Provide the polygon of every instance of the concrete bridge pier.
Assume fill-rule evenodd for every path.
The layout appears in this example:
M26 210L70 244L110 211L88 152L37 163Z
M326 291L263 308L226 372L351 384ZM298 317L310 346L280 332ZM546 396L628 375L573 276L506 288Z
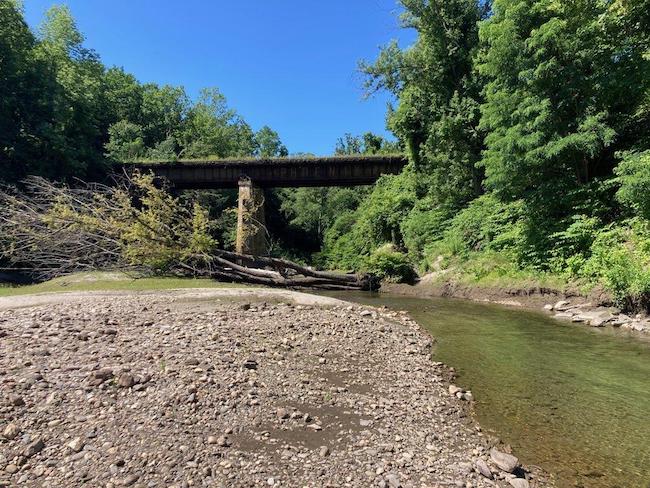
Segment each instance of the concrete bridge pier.
M264 207L264 190L254 185L250 178L246 177L240 177L238 184L239 189L238 206L238 216L236 240L236 252L242 254L249 254L257 256L265 256L269 254L269 244L267 236Z

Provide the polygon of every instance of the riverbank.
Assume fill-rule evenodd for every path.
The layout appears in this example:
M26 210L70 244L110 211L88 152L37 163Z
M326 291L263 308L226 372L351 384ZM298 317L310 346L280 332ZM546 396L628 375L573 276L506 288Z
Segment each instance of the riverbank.
M491 452L494 441L483 434L470 416L469 403L449 391L450 369L430 359L431 338L404 314L358 306L324 298L301 305L304 294L247 289L229 297L224 290L200 290L131 294L113 293L41 295L48 303L10 297L1 298L0 322L2 395L0 445L0 486L235 486L431 486L493 487L496 479L504 486L551 486L540 474L527 472L505 453Z
M557 321L539 311L531 312L517 308L450 298L417 298L386 293L374 294L346 293L329 295L363 304L405 311L435 338L434 359L453 366L458 374L458 385L471 390L475 400L472 407L483 430L508 442L524 462L541 466L547 472L554 474L558 488L601 488L646 486L650 481L647 468L650 462L650 425L647 421L647 407L650 403L650 342L617 329L596 329Z
M442 297L463 299L478 302L488 303L534 311L541 311L556 319L594 327L606 327L619 328L646 337L650 336L650 316L643 314L626 314L612 304L610 295L600 290L593 290L588 294L583 294L576 288L556 289L543 286L525 286L515 283L511 286L488 286L477 284L462 283L439 275L432 274L424 276L416 285L383 283L380 292L420 298Z

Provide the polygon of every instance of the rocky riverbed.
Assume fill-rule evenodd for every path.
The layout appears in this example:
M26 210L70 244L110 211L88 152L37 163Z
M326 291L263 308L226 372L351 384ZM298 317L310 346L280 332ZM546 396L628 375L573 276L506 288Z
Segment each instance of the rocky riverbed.
M472 394L450 384L453 374L445 365L430 361L431 338L404 314L329 301L329 307L296 304L290 295L224 297L223 291L199 295L189 292L73 296L65 299L0 304L0 486L42 487L233 487L264 486L309 487L506 487L551 486L542 475L525 470L513 456L484 436L470 415Z
M613 307L595 306L590 302L582 300L561 300L553 304L545 304L544 309L552 314L555 319L567 320L576 323L582 323L594 327L603 327L610 326L646 334L650 333L650 318L639 314L632 316L623 313L618 309Z

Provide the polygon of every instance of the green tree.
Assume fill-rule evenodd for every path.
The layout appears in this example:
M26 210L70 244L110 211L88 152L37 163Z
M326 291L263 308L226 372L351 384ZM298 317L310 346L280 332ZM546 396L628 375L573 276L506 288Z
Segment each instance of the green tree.
M639 111L647 101L650 64L642 38L620 31L621 15L615 7L623 2L596 1L591 2L512 1L496 0L495 16L482 26L482 35L488 47L479 68L491 79L487 88L487 101L483 108L483 124L491 133L487 140L487 149L483 163L487 171L487 183L499 191L519 195L529 190L539 182L567 180L573 185L585 184L595 177L610 174L616 162L614 150L632 147L640 137L647 137L650 128L637 126Z
M252 156L254 152L254 134L249 125L232 109L228 107L225 96L215 88L202 90L198 100L188 111L187 118L181 137L183 148L180 155L190 158L209 157Z
M103 87L102 90L104 94L105 114L108 124L110 125L121 120L127 120L133 123L142 123L143 87L132 74L127 73L121 68L113 67L106 70L102 80Z
M54 116L47 89L54 76L48 65L42 62L34 56L35 39L23 19L21 12L15 2L0 2L0 181L14 181L30 173L39 172L43 169L40 164L48 132L43 120Z
M642 152L632 152L625 154L623 160L616 169L616 172L620 186L617 196L622 203L631 208L639 215L650 221L650 149Z
M55 73L55 79L48 87L54 112L54 118L48 126L48 134L46 146L46 174L62 176L92 174L102 166L102 154L103 138L101 122L103 108L99 102L102 98L102 79L104 68L96 54L83 46L84 37L79 31L68 8L56 6L49 9L39 30L40 41L35 48L35 55L43 63L48 64Z
M277 157L284 157L288 155L288 150L282 143L278 133L267 126L263 126L259 131L255 133L254 138L255 155L262 158Z
M434 204L448 208L449 212L459 209L481 193L482 173L476 167L482 148L482 135L478 129L482 82L475 72L473 61L478 49L478 21L487 15L488 7L474 0L401 0L406 12L402 16L403 25L418 31L418 39L412 47L402 51L394 41L383 49L374 64L361 63L361 70L367 74L366 89L369 95L378 90L387 90L398 98L397 107L389 109L388 126L406 146L419 173L418 192L420 196L430 195Z
M575 208L592 197L588 189L593 180L610 177L616 164L615 151L631 149L648 134L649 127L638 127L638 120L644 118L643 105L647 98L650 61L639 37L620 29L620 12L614 8L617 4L605 0L560 2L549 0L495 0L494 16L481 25L481 38L486 46L479 64L480 72L488 78L485 103L482 108L481 127L487 132L485 153L481 163L486 170L486 185L504 199L524 199L527 204L528 236L531 245L537 248L535 259L543 262L553 244L549 238L570 223Z
M280 209L283 215L288 221L288 228L284 231L294 234L298 232L305 235L311 235L312 239L306 240L311 251L317 251L321 249L327 231L341 215L355 211L370 191L369 187L346 188L324 187L322 188L302 188L279 191ZM336 141L335 154L340 155L369 154L382 154L398 152L398 143L389 141L368 131L360 137L347 133Z
M132 162L145 156L146 150L143 139L143 132L140 126L126 120L122 120L110 126L109 131L109 141L106 145L106 156L113 160L123 162Z
M131 120L142 126L144 133L144 142L147 147L152 147L170 137L180 140L185 129L185 121L189 115L190 103L183 87L175 87L167 85L161 87L153 83L147 83L142 88L142 104L140 114L140 120Z
M370 132L366 132L361 136L357 136L347 133L342 137L337 140L335 148L335 154L340 155L369 154L385 154L398 153L402 152L398 141L393 142Z

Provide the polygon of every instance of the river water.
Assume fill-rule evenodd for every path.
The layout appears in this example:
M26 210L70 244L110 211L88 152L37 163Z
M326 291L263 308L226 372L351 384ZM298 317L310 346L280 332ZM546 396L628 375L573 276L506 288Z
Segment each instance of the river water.
M458 373L457 385L472 391L476 400L476 413L483 428L509 444L524 463L540 466L556 476L558 488L650 488L650 342L613 329L595 329L554 320L542 313L528 312L452 299L426 299L366 293L340 293L333 296L374 306L386 306L394 310L405 310L437 339L433 354L435 359L454 367Z

